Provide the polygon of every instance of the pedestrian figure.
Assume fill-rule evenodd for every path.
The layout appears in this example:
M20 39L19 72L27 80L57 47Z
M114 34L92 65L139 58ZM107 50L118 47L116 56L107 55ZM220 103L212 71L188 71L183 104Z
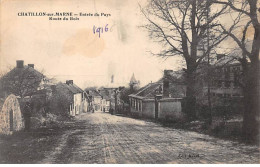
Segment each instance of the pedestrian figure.
M30 130L30 126L31 120L30 121L31 117L31 107L29 102L26 102L26 103L23 110L23 114L25 122L25 131L29 131Z

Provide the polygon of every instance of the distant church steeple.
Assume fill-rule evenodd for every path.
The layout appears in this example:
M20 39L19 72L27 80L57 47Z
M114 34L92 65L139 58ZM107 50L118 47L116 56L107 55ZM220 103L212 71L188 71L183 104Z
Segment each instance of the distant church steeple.
M129 87L130 85L130 90L133 91L139 88L139 86L140 82L136 80L134 73L133 74L130 80Z
M130 84L137 84L138 82L135 77L134 72L130 80Z

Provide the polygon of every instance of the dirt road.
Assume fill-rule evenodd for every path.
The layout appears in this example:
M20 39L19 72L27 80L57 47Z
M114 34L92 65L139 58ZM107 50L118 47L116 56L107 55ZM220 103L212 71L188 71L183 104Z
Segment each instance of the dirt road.
M229 141L222 140L209 136L187 131L163 127L160 125L150 122L123 117L111 115L107 113L94 113L92 114L84 114L77 117L75 123L72 123L69 127L59 139L55 147L45 153L45 158L37 163L259 163L259 148L255 146L250 146Z

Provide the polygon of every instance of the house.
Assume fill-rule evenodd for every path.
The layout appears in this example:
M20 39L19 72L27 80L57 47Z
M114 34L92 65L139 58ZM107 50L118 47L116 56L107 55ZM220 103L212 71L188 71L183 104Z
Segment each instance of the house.
M231 55L229 57L223 54L218 54L217 57L217 61L213 67L212 65L213 71L211 74L212 78L212 80L210 83L210 92L212 97L228 98L232 98L243 97L243 94L242 89L240 86L242 70L242 65L236 60L232 59ZM207 95L208 89L208 85L207 76L203 81L202 86L203 84L203 91L204 95Z
M102 107L102 102L103 104L102 100L102 96L98 90L94 89L90 90L87 90L87 94L91 100L90 100L94 110L97 111L101 111Z
M3 76L1 77L0 82L0 97L5 98L6 98L7 95L12 94L18 96L23 99L27 97L32 98L30 97L34 96L34 98L40 97L38 98L46 98L50 96L51 95L51 91L50 86L51 84L49 79L44 75L40 72L34 68L34 64L32 64L24 65L24 61L22 60L17 60L16 63L16 67L14 68Z
M63 83L59 82L55 87L55 94L59 94L59 100L63 100L66 107L67 112L72 116L74 116L84 112L87 112L88 108L88 101L89 99L86 93L80 88L75 84L74 85L73 80L67 80L66 83Z
M179 118L183 116L181 108L181 102L182 98L186 96L186 87L183 81L182 72L174 72L171 70L164 70L164 76L160 80L154 83L150 83L147 85L139 89L136 93L129 95L130 107L130 113L137 116L142 117L160 119L168 119L173 118L171 119Z
M86 88L85 90L90 98L93 104L93 109L94 107L95 111L104 111L102 112L110 111L112 108L115 112L115 106L120 104L119 93L123 87L118 85L117 83L114 83L114 75L112 75L111 78L111 82L110 82L104 87L100 87L99 89L93 88ZM117 99L117 104L115 103L115 99Z
M108 111L109 111L111 103L111 99L113 98L113 92L114 92L113 88L102 88L98 90L100 91L99 92L102 98L101 103L101 110L105 112Z

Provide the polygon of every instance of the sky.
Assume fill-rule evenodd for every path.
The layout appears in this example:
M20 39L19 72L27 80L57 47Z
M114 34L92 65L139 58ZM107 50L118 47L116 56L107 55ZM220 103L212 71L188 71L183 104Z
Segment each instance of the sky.
M90 0L86 1L80 0L60 0L56 1L46 0L3 0L1 3L0 15L1 19L0 33L0 71L6 71L16 65L16 60L24 60L24 64L35 64L35 68L40 71L44 71L45 75L63 82L72 79L76 84L82 88L93 86L106 86L110 84L112 75L114 75L114 84L120 86L126 86L129 82L131 77L134 73L137 80L140 80L141 86L143 86L150 82L156 82L163 74L163 69L179 70L183 64L181 58L170 58L166 61L160 58L152 56L149 51L160 50L160 46L149 39L146 30L140 27L145 23L145 19L140 11L139 5L144 6L146 2L143 0L127 0L123 1L117 0ZM58 12L89 13L100 13L109 14L112 16L93 16L79 17L79 20L49 20L47 16L42 17L38 16L17 16L22 12L41 12L54 13ZM93 27L105 27L107 25L109 31L99 34L93 33Z

